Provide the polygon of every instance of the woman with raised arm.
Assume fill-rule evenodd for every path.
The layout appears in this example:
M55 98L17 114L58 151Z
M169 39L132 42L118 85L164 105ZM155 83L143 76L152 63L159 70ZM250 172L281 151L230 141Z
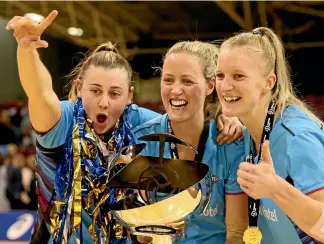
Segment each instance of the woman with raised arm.
M13 29L18 45L17 55L20 79L28 98L30 116L33 127L37 133L37 186L36 191L38 196L39 210L38 226L33 235L32 243L45 243L49 242L60 243L100 243L105 239L112 243L125 243L127 239L122 227L109 215L107 207L120 197L119 191L110 190L108 198L103 201L103 197L107 195L105 183L106 175L106 158L116 153L124 146L135 142L131 131L131 124L136 125L159 115L131 104L133 93L132 69L126 59L119 55L118 50L109 42L99 46L84 58L71 73L72 85L68 101L60 101L53 90L51 76L42 63L37 52L37 48L47 47L48 43L40 39L41 34L51 23L57 15L57 11L53 11L41 24L37 23L25 17L15 17L7 24L7 29ZM50 235L46 234L48 228Z

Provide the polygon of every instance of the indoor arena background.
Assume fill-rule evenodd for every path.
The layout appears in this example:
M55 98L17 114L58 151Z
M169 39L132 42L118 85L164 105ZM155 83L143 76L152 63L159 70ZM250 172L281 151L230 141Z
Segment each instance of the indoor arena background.
M39 2L15 1L0 2L0 146L9 145L13 157L0 156L0 243L23 243L28 241L36 216L37 203L35 198L33 173L35 154L35 139L29 119L26 98L19 81L16 58L16 42L11 32L5 31L5 26L11 17L28 13L42 16L32 15L34 19L45 16L53 9L57 9L59 14L55 21L46 31L43 39L49 42L49 48L40 51L41 58L52 75L54 90L61 99L65 98L66 76L82 56L79 52L85 52L89 48L106 41L117 43L123 54L128 54L131 65L137 74L134 103L163 113L159 91L160 85L159 72L153 68L161 66L161 60L168 47L180 40L197 40L209 41L220 40L242 30L250 30L257 26L269 26L283 39L287 52L287 57L292 69L292 77L299 96L311 106L319 117L324 118L323 58L324 54L324 2L299 1L295 2L268 2L220 2L216 1L194 2L142 2L138 1L124 2L79 2L43 1ZM7 183L6 172L8 166L13 167L22 176L22 180ZM7 187L20 196L16 202L5 202Z

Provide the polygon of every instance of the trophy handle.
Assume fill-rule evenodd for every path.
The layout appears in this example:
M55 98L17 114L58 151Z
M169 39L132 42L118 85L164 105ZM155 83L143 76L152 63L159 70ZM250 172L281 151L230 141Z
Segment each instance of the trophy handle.
M150 134L139 137L138 140L147 141L159 141L160 143L160 149L159 154L160 162L162 165L164 152L165 142L180 144L188 147L196 154L198 154L198 151L189 143L171 134L163 133L153 133L155 134Z
M176 144L180 144L186 146L187 146L196 154L198 154L198 152L194 147L194 146L187 142L179 138L174 135L165 133L152 133L154 134L149 134L139 137L138 140L147 141L160 141L161 138L165 138L165 142L172 142Z
M107 172L108 178L107 176L106 185L111 177L111 175L110 173L114 167L117 160L123 155L128 156L130 157L132 161L141 153L146 146L146 144L144 143L139 143L137 144L129 145L124 147L118 152L115 155L108 163ZM113 172L113 175L117 174L126 164L122 165L124 166L121 166L115 170L117 172Z

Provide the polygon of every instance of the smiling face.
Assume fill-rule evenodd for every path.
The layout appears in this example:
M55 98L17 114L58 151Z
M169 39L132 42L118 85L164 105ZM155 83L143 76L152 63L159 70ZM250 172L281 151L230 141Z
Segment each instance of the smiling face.
M82 98L82 102L88 119L90 119L93 123L93 127L96 132L100 134L106 133L108 131L113 128L124 111L125 107L132 101L133 91L132 87L130 91L129 84L130 84L126 70L121 68L117 68L109 69L101 67L96 67L91 65L86 71L82 81L78 80L78 96Z
M200 59L195 55L184 52L179 53L173 53L167 56L164 62L163 66L161 84L161 96L164 107L171 121L179 123L199 118L199 116L204 116L204 103L207 95L208 95L214 90L214 82L207 83L204 74L204 66Z
M262 72L262 62L264 62L259 52L256 52L247 46L240 47L222 48L220 52L216 73L216 88L218 96L222 106L222 112L229 117L241 117L256 113L258 111L258 107L264 105L270 100L271 94L271 90L275 84L276 78L274 74L264 75Z

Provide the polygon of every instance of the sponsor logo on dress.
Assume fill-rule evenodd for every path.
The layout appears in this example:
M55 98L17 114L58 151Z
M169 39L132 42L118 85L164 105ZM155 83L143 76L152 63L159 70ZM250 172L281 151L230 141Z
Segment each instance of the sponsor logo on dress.
M201 214L207 217L209 216L212 217L217 215L218 211L218 203L215 208L211 208L205 209L203 213Z
M276 211L275 209L271 210L269 208L265 208L262 204L261 206L260 204L259 215L261 215L270 220L274 222L278 222L278 217L277 219Z

